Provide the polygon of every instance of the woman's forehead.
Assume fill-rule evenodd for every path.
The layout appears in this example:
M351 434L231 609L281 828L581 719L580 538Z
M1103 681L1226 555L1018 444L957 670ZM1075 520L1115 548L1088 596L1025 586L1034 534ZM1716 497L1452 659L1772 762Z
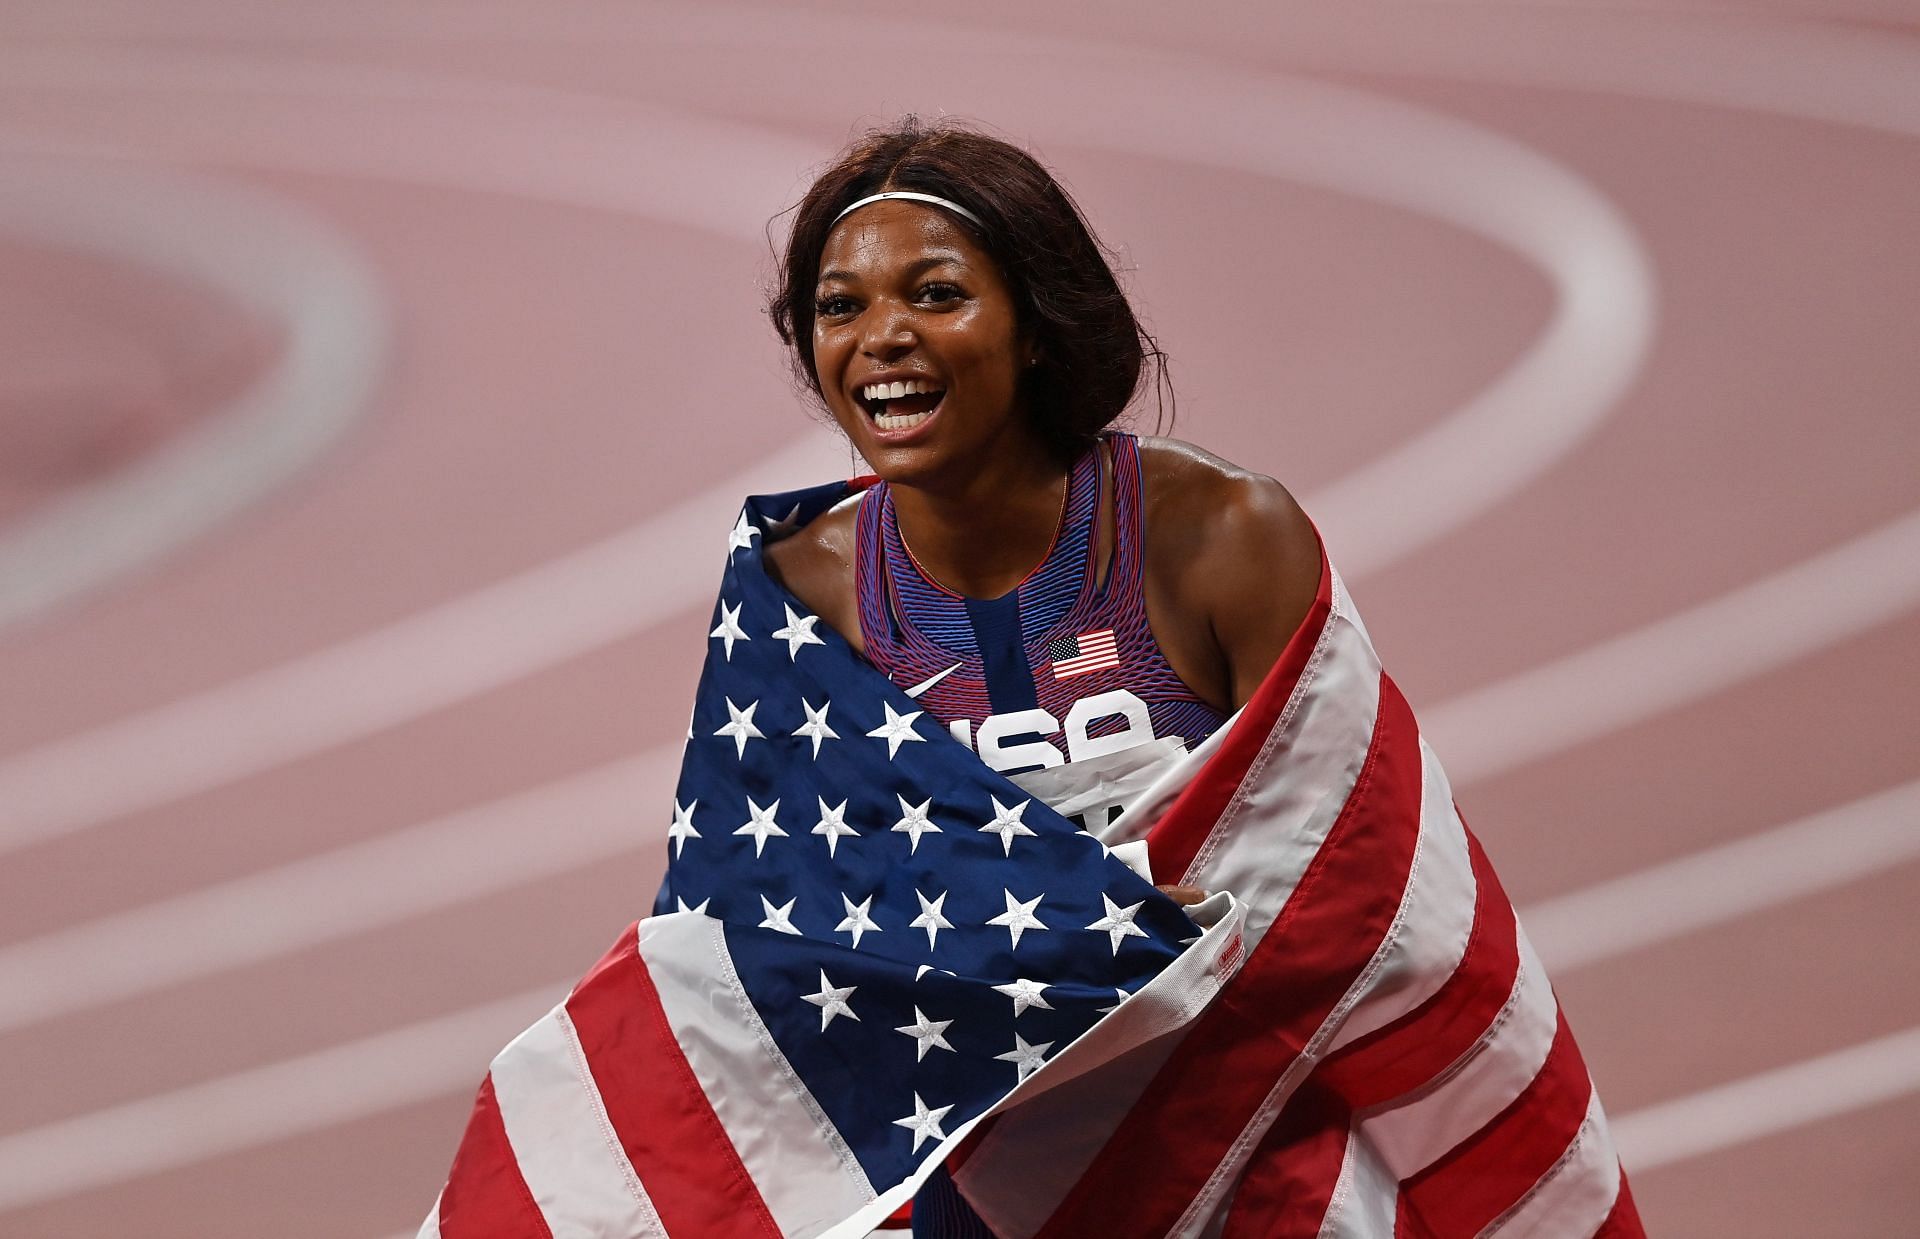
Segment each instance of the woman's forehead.
M991 264L991 260L962 224L938 207L898 200L870 203L837 222L829 233L822 251L820 279L833 276L872 277L921 265L932 256L969 265Z

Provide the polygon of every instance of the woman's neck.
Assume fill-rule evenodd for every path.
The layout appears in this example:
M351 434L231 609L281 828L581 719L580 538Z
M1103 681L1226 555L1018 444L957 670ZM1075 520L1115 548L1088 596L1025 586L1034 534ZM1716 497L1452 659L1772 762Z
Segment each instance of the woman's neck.
M1033 451L1005 451L951 486L890 485L900 534L921 569L944 587L969 597L997 598L1015 587L1042 561L1051 546L1063 512L1070 475L1050 453L1036 445Z

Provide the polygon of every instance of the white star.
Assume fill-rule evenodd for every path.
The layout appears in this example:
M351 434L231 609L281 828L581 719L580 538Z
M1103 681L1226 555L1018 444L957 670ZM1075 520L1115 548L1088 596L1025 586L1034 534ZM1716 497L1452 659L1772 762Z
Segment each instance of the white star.
M917 806L909 805L905 798L896 794L903 815L890 829L894 832L907 833L910 837L910 855L916 853L918 843L924 833L944 833L940 827L929 820L930 798Z
M1012 946L1016 949L1023 932L1028 929L1045 930L1049 928L1041 922L1034 911L1044 894L1023 902L1016 900L1009 890L1003 890L1006 903L1006 911L987 920L986 924L1001 925L1009 929Z
M916 1023L898 1027L894 1030L916 1039L917 1061L923 1060L928 1050L935 1047L954 1052L952 1047L945 1039L943 1034L953 1021L934 1021L927 1019L916 1005L913 1009Z
M927 933L930 951L935 949L937 932L943 928L953 928L952 923L943 915L942 906L947 893L943 892L938 898L931 900L916 890L915 894L921 905L921 915L910 921L910 927L924 928Z
M1012 1051L994 1056L999 1061L1008 1061L1016 1066L1018 1082L1023 1080L1044 1062L1046 1051L1052 1047L1052 1042L1029 1044L1016 1033L1016 1044Z
M847 806L845 799L836 807L828 807L823 798L817 798L821 817L810 833L825 836L831 859L834 855L838 837L858 837L858 832L845 823L844 816Z
M780 802L777 798L763 810L750 796L747 801L751 819L736 829L734 835L750 835L754 838L756 859L761 855L766 839L770 836L788 837L788 833L776 823L775 818Z
M737 747L737 756L743 758L748 738L765 738L753 721L753 715L759 702L751 702L743 709L736 707L730 698L725 698L730 720L715 731L714 736L730 736L735 740Z
M857 986L834 987L822 969L819 974L821 988L818 993L802 995L804 1000L821 1008L821 1031L824 1032L835 1017L843 1015L857 1022L859 1018L857 1014L851 1011L848 1001Z
M730 611L723 600L720 604L721 622L710 634L710 638L722 638L725 646L725 658L730 662L731 653L735 641L750 641L750 637L739 624L739 617L744 604L736 605Z
M916 1090L913 1095L915 1114L894 1121L894 1125L905 1127L912 1131L914 1138L912 1151L916 1153L925 1139L943 1140L946 1136L940 1125L947 1113L952 1109L952 1105L931 1109L926 1107Z
M884 724L866 733L870 737L886 739L889 746L889 759L894 758L901 744L910 741L924 742L925 738L913 730L913 722L920 717L922 712L916 711L902 715L897 713L889 702L882 702L887 718Z
M1002 805L996 797L990 797L995 811L993 820L979 828L981 832L997 834L1001 838L1004 854L1010 855L1012 838L1017 835L1032 837L1036 833L1021 820L1021 815L1031 802L1026 799L1011 808Z
M787 625L772 632L772 637L788 641L790 661L796 661L798 649L807 644L825 645L825 642L812 630L820 618L816 615L800 616L791 605L785 605Z
M1099 1014L1103 1015L1111 1013L1122 1003L1126 1000L1129 995L1125 989L1116 987L1115 992L1117 996L1117 1001L1113 1004L1109 1006L1097 1009Z
M1123 938L1130 936L1148 937L1147 933L1133 922L1144 901L1122 908L1103 893L1101 897L1106 908L1106 915L1087 926L1088 930L1100 930L1108 933L1113 954L1117 956L1118 947Z
M752 545L752 539L761 536L761 531L750 524L744 510L742 510L735 525L729 533L728 542L728 553L730 557L734 550L748 548Z
M710 898L702 900L697 906L689 907L683 898L676 897L677 911L682 913L691 912L698 914L705 914L707 908L710 903Z
M792 911L798 896L789 899L785 904L777 907L763 893L760 897L763 907L763 920L758 923L758 927L772 929L780 932L798 935L802 932L791 923Z
M698 838L702 837L693 824L692 817L698 803L697 798L683 807L676 799L674 817L666 835L674 844L676 859L680 856L683 850L685 841L689 838Z
M817 713L803 697L801 703L806 714L807 721L795 729L791 735L811 738L814 758L818 757L822 739L836 739L840 738L827 723L826 718L831 705L830 701L823 702Z
M1011 983L992 987L993 989L1010 997L1014 1003L1014 1014L1016 1018L1031 1006L1049 1010L1053 1009L1043 996L1046 985L1037 981L1025 979L1017 979Z
M853 936L853 946L857 949L864 931L884 932L868 915L873 896L869 896L858 905L854 904L848 896L843 893L843 903L848 914L836 927L836 932L851 932Z
M779 518L761 517L761 523L765 527L768 541L777 541L795 532L799 526L798 516L801 504L795 503L786 516Z

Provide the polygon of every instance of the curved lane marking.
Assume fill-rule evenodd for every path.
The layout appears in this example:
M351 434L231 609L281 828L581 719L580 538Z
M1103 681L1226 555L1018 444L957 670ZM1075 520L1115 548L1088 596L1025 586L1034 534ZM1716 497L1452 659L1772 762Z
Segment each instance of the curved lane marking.
M1510 247L1541 266L1562 295L1555 320L1526 356L1483 394L1400 448L1309 500L1346 542L1341 560L1380 563L1498 499L1589 432L1639 366L1652 309L1644 259L1617 213L1583 182L1531 150L1455 120L1332 86L1237 76L1206 85L1208 105L1237 122L1250 104L1313 120L1193 148L1138 98L1119 91L1163 156L1241 166L1423 211ZM739 495L828 469L812 438L801 447L625 533L398 622L232 682L13 754L0 762L0 854L259 772L489 690L659 622L703 597L708 584L679 548L701 545L689 514L728 511ZM135 85L164 92L325 92L457 108L497 126L463 147L445 139L460 128L432 114L418 135L399 119L354 130L353 146L336 150L316 131L290 156L270 106L218 112L196 146L189 114L173 109L153 139L181 143L197 155L446 184L627 211L737 237L789 189L767 168L802 166L799 145L760 130L663 108L545 90L378 73L337 74L309 64L266 67L201 56L159 65L81 52L37 52L8 67L9 79L52 89ZM531 162L525 152L564 117L564 157ZM1192 68L1168 69L1164 89L1194 90ZM1544 385L1561 394L1558 417L1536 416ZM650 582L641 606L605 581ZM674 179L637 175L651 159L680 168ZM1502 194L1465 193L1463 183L1502 185ZM289 698L308 703L297 719L280 707ZM1090 74L1089 86L1114 91L1109 75ZM1075 137L1098 145L1103 133L1086 129Z
M554 991L544 991L541 996L530 995L505 1001L495 1009L498 1031L489 1030L475 1038L480 1047L475 1053L484 1054L496 1047L501 1037L508 1034L524 1022L526 1015L536 1009L534 1005L550 995ZM429 1063L443 1064L450 1060L446 1052L447 1042L443 1039L447 1034L437 1031L426 1043L432 1047ZM371 1058L368 1065L382 1069L391 1068L395 1056L388 1052L381 1052ZM124 1123L115 1123L101 1130L99 1135L110 1138L106 1142L111 1146L111 1138L125 1131L128 1125ZM75 1150L82 1156L90 1156L97 1141L90 1140ZM1618 1121L1618 1127L1631 1131L1635 1116L1630 1115ZM398 1034L389 1033L355 1045L367 1046ZM364 1072L357 1070L352 1073L355 1078L364 1078ZM205 1107L188 1107L193 1111L204 1114ZM202 1085L186 1092L206 1089L212 1085ZM250 1138L244 1142L248 1144L255 1142ZM517 1010L521 1014L515 1015L510 1013ZM177 1098L182 1094L172 1094ZM138 1106L145 1103L132 1103ZM460 1087L457 1082L453 1087Z
M184 436L111 476L67 491L0 532L0 628L37 617L77 594L102 586L168 552L271 491L313 462L366 414L388 346L388 317L377 279L342 235L282 197L179 172L90 167L36 160L14 162L0 171L0 231L129 263L214 290L285 327L286 345L263 375ZM0 132L0 150L21 146Z

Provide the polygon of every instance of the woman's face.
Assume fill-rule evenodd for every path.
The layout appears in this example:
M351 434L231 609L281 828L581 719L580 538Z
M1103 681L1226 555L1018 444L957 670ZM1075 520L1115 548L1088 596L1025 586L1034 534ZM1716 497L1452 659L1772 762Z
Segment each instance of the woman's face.
M1019 407L1018 378L1031 359L1031 349L1019 332L1015 302L997 265L943 209L907 201L884 201L860 208L839 222L828 236L817 280L813 354L822 395L840 426L876 473L894 483L932 485L963 480L999 452L1043 450Z

